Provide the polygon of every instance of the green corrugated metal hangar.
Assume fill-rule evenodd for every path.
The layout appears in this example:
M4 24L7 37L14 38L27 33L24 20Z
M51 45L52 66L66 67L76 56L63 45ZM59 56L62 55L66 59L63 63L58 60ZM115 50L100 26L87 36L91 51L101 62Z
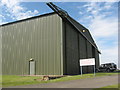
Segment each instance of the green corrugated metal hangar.
M49 13L42 15L29 18L22 20L17 21L1 25L0 28L2 32L2 74L5 75L67 75L80 74L80 68L79 61L80 59L95 58L95 66L98 67L99 65L99 51L88 29L83 26L80 24L67 14L64 11L58 10L60 12L54 11L56 12ZM83 73L89 73L93 72L93 66L87 66L83 67Z

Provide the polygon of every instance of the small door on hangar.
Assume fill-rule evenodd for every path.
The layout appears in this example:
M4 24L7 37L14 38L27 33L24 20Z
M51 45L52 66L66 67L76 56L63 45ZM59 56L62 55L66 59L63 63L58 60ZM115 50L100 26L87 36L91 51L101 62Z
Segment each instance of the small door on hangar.
M29 62L29 66L30 64L29 68L30 72L29 70L30 74L31 75L35 75L35 60L34 62L33 60Z

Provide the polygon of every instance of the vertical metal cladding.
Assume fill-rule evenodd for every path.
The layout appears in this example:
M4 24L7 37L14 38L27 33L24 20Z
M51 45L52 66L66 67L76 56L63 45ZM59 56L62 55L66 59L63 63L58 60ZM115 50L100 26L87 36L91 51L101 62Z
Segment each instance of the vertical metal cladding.
M65 52L64 57L64 70L66 74L80 74L81 67L79 65L79 60L82 59L95 58L96 66L97 68L99 65L99 54L97 49L96 51L96 47L95 49L96 46L89 32L89 31L79 24L72 19L71 20L80 30L81 31L84 29L87 31L83 32L82 32L88 39L88 40L72 26L71 24L63 22L64 23L65 23L64 26L65 30L63 36L64 34L64 40L65 38L63 46L65 50L63 51ZM82 67L83 73L92 73L93 71L93 66L84 66ZM90 43L91 41L95 46L95 47L92 47L94 46ZM90 40L90 42L89 41L87 41Z
M84 38L80 33L79 36L79 49L80 55L80 59L93 58L95 58L96 66L97 68L99 65L99 54L97 50ZM84 66L83 69L83 73L89 73L93 72L93 66Z
M88 55L86 54L88 54L87 51L87 42L85 38L80 34L79 35L79 50L80 54L79 52L80 59L86 59ZM82 66L83 73L87 73L87 67L85 65L83 68ZM80 70L81 70L81 69L80 68Z
M30 58L33 58L35 61L35 74L38 75L63 75L70 74L68 75L75 74L80 74L80 70L79 61L81 59L91 58L95 57L96 61L96 67L100 66L99 65L99 53L97 49L97 47L88 30L84 27L71 18L70 18L72 23L73 22L80 30L81 32L84 28L86 31L82 33L89 39L88 40L72 25L68 22L63 19L63 20L56 14L51 14L44 16L26 20L6 25L2 27L0 27L0 34L2 31L2 34L0 40L2 43L2 45L0 45L2 53L2 73L8 75L26 75L30 74ZM93 72L93 67L91 66L84 66L83 69L83 73L88 73ZM94 44L92 46L91 42L92 43Z
M74 29L69 23L66 23L66 70L67 68L66 73L69 74L79 74L79 62L78 47L78 32L75 30Z
M80 53L80 58L83 59L87 58L87 49L86 40L80 33L79 36L79 53L80 51L79 55Z
M95 56L96 62L95 60L96 67L97 69L100 64L99 59L99 55L97 50L95 48Z
M51 14L53 15L49 15L36 18L23 21L3 26L2 35L2 62L3 74L15 75L28 75L29 73L29 62L30 58L33 58L35 60L36 66L36 74L39 75L62 75L63 73L61 62L62 62L61 51L62 46L61 42L62 38L61 37L62 31L61 33L62 27L62 19L56 14Z
M73 18L69 17L69 18L74 24L76 26L80 29L78 30L81 31L90 41L91 42L97 47L96 44L95 44L93 39L88 29L86 28L75 20ZM85 32L82 31L85 30Z
M87 45L86 43L87 47L87 58L93 58L92 46L87 40ZM89 73L93 72L93 68L94 70L93 66L87 66L87 73Z

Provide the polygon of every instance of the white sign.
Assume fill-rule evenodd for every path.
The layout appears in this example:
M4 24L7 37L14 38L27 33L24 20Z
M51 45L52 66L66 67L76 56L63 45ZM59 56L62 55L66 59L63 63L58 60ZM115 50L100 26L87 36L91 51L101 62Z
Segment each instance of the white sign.
M80 66L84 66L95 65L95 58L91 58L87 59L80 59Z

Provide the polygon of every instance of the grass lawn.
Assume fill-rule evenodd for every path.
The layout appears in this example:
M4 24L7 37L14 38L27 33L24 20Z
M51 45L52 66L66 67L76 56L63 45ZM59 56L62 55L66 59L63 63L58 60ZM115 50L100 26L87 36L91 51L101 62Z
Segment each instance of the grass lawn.
M21 85L37 84L44 83L59 82L71 80L83 79L88 78L92 78L100 76L105 76L116 75L119 73L96 73L96 76L95 76L92 74L83 74L82 76L80 75L68 76L56 79L45 81L37 81L33 79L40 79L43 77L33 76L19 76L7 75L3 75L2 78L2 87L16 86Z

